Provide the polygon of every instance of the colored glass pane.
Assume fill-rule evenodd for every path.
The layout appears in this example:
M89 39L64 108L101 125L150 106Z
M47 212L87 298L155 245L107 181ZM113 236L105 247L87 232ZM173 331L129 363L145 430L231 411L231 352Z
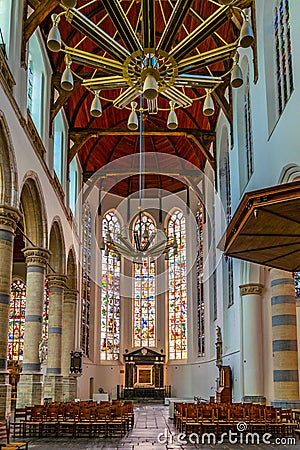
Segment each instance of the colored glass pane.
M42 338L44 339L48 339L48 314L49 306L50 290L48 281L46 278L44 288L44 298L43 307L42 326Z
M205 306L204 301L203 278L203 206L196 212L197 233L198 249L196 265L197 273L197 309L198 317L197 315L198 323L198 352L199 356L204 356L205 352Z
M11 288L9 315L8 345L8 359L19 360L23 359L24 338L25 322L26 298L26 287L25 283L20 280L17 280L12 283Z
M147 259L145 259L140 263L135 263L134 268L134 347L146 346L151 347L155 346L155 336L156 302L155 297L156 293L155 280L155 262L151 262ZM147 230L150 236L155 230L155 224L152 218L146 214L142 214L140 218L136 222L134 226L134 231L138 233L142 247L147 242L147 234L145 234L145 230Z
M119 357L120 333L120 260L117 255L111 252L102 252L102 278L101 301L101 320L100 353L100 359L105 360L117 360ZM120 230L120 224L117 217L113 212L109 212L104 217L102 221L102 237L109 235L113 241L117 241Z
M81 337L81 347L84 355L88 357L89 355L90 322L90 298L91 282L90 278L91 270L91 215L89 207L86 203L83 206L83 221L82 223L83 241L82 274L82 314Z
M296 298L300 298L300 272L294 272L294 276L295 290L295 294Z
M169 257L169 359L183 359L187 358L187 300L186 267L186 227L185 218L180 210L176 210L171 216L168 225L168 236L172 241L175 235L178 245L177 252L171 249Z

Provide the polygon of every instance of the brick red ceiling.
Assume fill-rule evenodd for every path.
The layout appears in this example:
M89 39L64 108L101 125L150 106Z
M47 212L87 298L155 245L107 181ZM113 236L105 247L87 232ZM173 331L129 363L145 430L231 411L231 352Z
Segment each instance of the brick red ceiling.
M82 136L82 132L88 130L91 136L95 129L110 129L111 133L105 136L98 136L83 140L77 153L86 178L110 162L116 159L139 151L139 135L114 135L114 130L126 129L129 109L116 109L110 101L101 100L103 112L102 116L98 118L91 117L89 111L93 95L78 84L69 96L61 90L59 84L59 78L65 67L63 52L57 53L48 52L54 72L53 82L58 92L61 96L57 102L53 104L53 115L57 110L57 105L63 101L70 128L70 135L77 146ZM194 101L191 107L184 109L176 109L179 125L177 131L184 131L185 135L175 136L170 132L160 135L145 136L143 140L143 148L145 152L161 152L177 156L188 160L202 170L206 162L206 157L197 144L193 140L186 137L189 130L197 132L201 130L208 132L208 138L200 141L207 151L214 140L214 133L217 119L225 88L228 84L228 75L214 97L215 114L209 118L202 114L203 100ZM232 21L227 21L214 35L207 38L198 48L201 53L225 44L218 36L230 43L237 39L239 31ZM159 108L163 108L155 116L144 113L143 122L144 131L166 129L169 105L167 100L159 95ZM145 186L157 186L173 191L177 191L183 188L182 182L163 175L145 175ZM62 15L59 27L62 38L65 44L71 47L76 45L84 36L72 27ZM172 9L168 0L156 1L156 32L157 43L164 29L164 21L160 7L162 4L167 21ZM209 0L194 0L191 8L205 20L219 7ZM100 0L83 8L80 11L96 23L102 20L106 12ZM179 30L174 46L186 36L185 28L190 32L200 24L199 19L190 10L182 26ZM137 176L133 176L122 181L115 186L113 192L125 196L138 188ZM122 1L122 7L126 11L130 8L128 18L135 29L141 2ZM84 39L78 48L93 53L104 56L103 52L90 39ZM223 63L212 65L210 69L214 75L226 74L233 61L228 60ZM101 24L102 29L121 43L111 19L107 17ZM49 16L42 23L41 28L46 39L51 26L51 20ZM192 98L205 95L205 90L187 89L186 94ZM72 64L72 70L79 74L88 72L92 75L92 69ZM114 99L118 94L118 90L100 92L106 99ZM85 0L78 0L77 8L90 3ZM208 71L204 68L195 73L209 75ZM55 12L59 13L63 10L61 6L57 6ZM167 166L161 169L167 174L168 170Z

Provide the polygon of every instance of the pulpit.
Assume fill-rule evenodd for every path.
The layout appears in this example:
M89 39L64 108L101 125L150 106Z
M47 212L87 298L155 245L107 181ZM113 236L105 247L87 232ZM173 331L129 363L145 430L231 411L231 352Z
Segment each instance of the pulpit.
M232 383L231 379L232 379L230 366L220 366L219 369L219 375L218 386L216 394L216 397L217 403L230 402L232 402Z

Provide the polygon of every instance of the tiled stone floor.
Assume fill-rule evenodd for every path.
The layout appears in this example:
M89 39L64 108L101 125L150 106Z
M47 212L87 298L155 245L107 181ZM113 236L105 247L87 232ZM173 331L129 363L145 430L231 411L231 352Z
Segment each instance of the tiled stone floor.
M29 438L29 450L41 450L70 449L75 450L80 449L91 450L95 449L136 450L144 450L185 449L200 448L204 450L212 449L219 450L264 449L293 449L300 450L300 442L298 439L294 445L288 445L284 442L275 444L274 439L270 438L270 444L253 445L242 443L236 444L228 442L223 444L197 444L178 442L178 435L171 419L169 419L169 411L167 406L146 404L139 404L135 406L135 423L133 428L126 436L121 439L114 438L112 439L93 438L95 439L79 438L75 439L67 438L49 438L45 439ZM171 434L175 432L173 439Z

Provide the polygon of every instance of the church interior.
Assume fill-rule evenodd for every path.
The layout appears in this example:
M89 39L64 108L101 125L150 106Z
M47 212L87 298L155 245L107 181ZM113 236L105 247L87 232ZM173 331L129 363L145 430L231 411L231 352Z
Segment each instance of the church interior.
M2 422L13 420L9 431L23 435L111 436L119 433L121 438L134 427L134 407L167 407L177 432L227 432L231 425L246 417L254 431L294 436L300 418L299 377L300 319L300 222L297 209L300 205L300 167L298 107L300 100L300 60L299 1L291 0L0 0L0 446ZM22 411L22 434L15 418ZM72 410L72 427L66 418Z

